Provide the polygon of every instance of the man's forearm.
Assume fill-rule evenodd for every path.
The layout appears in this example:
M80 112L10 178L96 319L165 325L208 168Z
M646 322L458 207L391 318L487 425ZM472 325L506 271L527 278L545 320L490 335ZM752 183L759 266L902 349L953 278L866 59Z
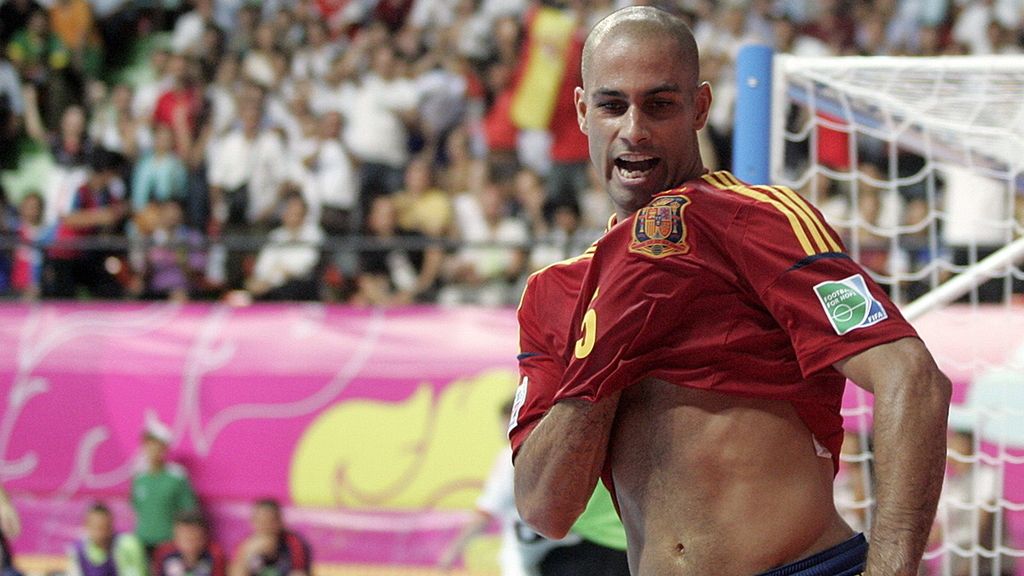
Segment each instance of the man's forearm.
M578 400L568 400L555 404L533 431L520 449L515 462L515 487L516 505L523 520L544 536L557 539L563 537L584 509L592 494L604 463L611 427L618 405L619 393L594 403Z
M949 382L938 370L928 372L914 385L888 387L884 396L875 398L875 447L877 509L872 529L867 574L875 576L916 575L932 524L943 481L946 450L946 422L949 400Z

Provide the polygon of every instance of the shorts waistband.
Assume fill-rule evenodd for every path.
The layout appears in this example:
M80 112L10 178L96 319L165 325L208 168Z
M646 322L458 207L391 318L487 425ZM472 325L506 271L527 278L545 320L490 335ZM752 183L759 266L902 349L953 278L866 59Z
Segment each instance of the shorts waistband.
M864 571L868 547L867 539L860 533L850 539L807 558L773 569L757 576L858 576Z

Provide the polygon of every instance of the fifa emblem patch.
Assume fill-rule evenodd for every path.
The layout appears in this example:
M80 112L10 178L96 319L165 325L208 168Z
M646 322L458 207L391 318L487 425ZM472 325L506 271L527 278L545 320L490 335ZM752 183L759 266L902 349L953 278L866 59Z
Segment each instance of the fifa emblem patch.
M861 274L857 274L839 281L825 281L814 286L814 291L837 335L843 335L853 330L870 326L878 323L887 318L887 314L883 306L871 294Z
M635 221L633 232L633 239L628 251L654 258L661 258L677 254L686 254L691 250L686 241L686 228L683 218L683 211L690 202L689 198L680 195L659 197L638 212Z

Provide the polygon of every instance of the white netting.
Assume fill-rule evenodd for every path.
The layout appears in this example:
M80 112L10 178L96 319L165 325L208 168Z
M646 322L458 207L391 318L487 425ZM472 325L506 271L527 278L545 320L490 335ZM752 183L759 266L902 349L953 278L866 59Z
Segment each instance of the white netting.
M919 330L954 385L949 466L936 526L925 558L929 575L1024 574L1024 270L1024 57L873 58L803 58L778 55L775 62L773 101L772 181L795 188L818 205L846 242L847 249L890 293ZM851 388L843 407L850 432L837 485L837 502L845 515L862 529L870 525L873 494L870 478L870 394Z

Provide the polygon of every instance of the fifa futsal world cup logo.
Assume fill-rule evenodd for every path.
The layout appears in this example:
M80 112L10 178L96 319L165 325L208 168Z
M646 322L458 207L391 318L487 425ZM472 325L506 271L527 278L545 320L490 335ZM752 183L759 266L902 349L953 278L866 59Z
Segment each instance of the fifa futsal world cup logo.
M842 280L822 282L814 286L815 293L825 312L832 326L838 335L843 335L853 330L873 325L887 318L887 314L881 303L872 296L863 278L859 273Z

